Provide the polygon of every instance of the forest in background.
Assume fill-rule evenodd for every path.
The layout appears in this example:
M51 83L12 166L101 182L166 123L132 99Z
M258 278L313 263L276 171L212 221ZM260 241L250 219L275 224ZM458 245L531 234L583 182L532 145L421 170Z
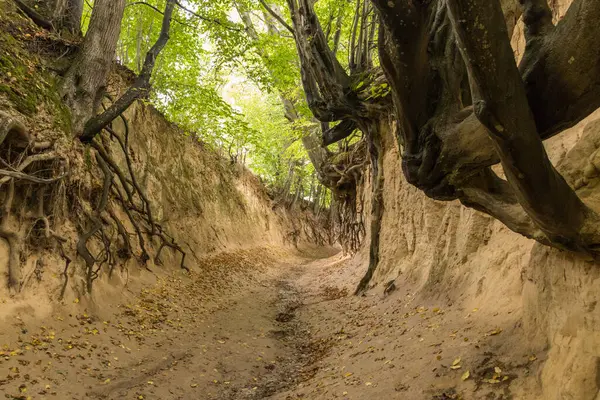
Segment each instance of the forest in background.
M152 91L149 100L169 119L189 134L218 151L232 162L247 166L281 199L291 205L301 199L315 204L315 211L328 208L331 202L331 191L319 182L315 169L303 144L302 138L319 128L319 123L312 116L306 104L300 81L299 62L291 35L260 3L249 1L228 1L206 2L184 1L175 11L167 45L161 52L152 75ZM137 74L141 73L145 56L160 34L166 1L151 0L142 2L134 1L126 3L115 61ZM348 3L344 1L322 3L324 13L338 16L348 11ZM84 32L91 16L93 2L85 2L82 23ZM293 104L294 117L290 119L282 102L285 98ZM271 5L280 15L282 5ZM344 28L338 21L340 34Z

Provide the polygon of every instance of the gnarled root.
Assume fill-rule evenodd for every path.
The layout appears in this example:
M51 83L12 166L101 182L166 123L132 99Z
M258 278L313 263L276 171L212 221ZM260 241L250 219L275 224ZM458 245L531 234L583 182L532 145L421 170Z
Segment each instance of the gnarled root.
M13 292L19 290L21 278L21 258L26 238L23 233L25 224L19 223L14 216L15 205L20 204L23 212L26 203L21 197L29 197L29 193L39 193L39 205L37 211L33 216L32 229L40 220L44 226L44 236L53 237L49 222L43 211L43 198L45 191L45 186L61 179L66 175L54 176L54 168L47 168L47 163L56 161L61 158L53 151L43 152L52 146L47 143L35 143L23 125L17 119L6 113L0 111L0 177L0 187L7 184L8 188L4 193L0 218L0 237L6 241L9 247L9 253L7 271L9 289ZM30 222L31 218L26 212L20 214L26 220Z

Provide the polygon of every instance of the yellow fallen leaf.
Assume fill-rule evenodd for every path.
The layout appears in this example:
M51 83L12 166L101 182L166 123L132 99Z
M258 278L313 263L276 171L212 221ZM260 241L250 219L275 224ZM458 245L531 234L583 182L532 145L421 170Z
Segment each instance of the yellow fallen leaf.
M147 382L149 385L153 385L155 383L153 381L149 381Z
M195 383L190 385L192 388L195 388L199 385Z
M353 375L353 373L349 372L348 372L344 374L345 377L349 377Z
M461 365L454 365L450 367L450 368L454 370L462 368L461 367Z
M461 361L461 357L458 357L458 358L454 360L452 364L453 366L458 365Z
M529 361L533 361L537 360L537 357L535 355L532 355L529 357Z
M370 386L373 384L370 382L366 382L365 384L366 386Z
M485 379L482 381L492 384L496 384L500 382L499 380L495 379Z
M107 378L104 382L104 384L106 384L110 383L111 379L109 378Z
M502 372L502 371L499 367L495 367L494 370L496 374L501 374Z
M467 370L467 371L462 374L461 378L463 381L467 380L470 376L470 371Z
M502 329L498 328L499 329L496 329L489 333L490 337L491 336L497 335L502 332Z
M78 304L80 300L77 298L75 299L74 299L73 303Z

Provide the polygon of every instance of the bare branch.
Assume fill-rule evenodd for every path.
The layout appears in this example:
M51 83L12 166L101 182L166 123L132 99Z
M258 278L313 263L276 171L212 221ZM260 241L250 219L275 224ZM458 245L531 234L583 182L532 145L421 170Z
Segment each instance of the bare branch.
M323 132L323 144L326 146L344 139L351 135L358 127L354 121L348 119L344 120L337 125Z
M199 14L182 5L179 1L175 1L175 4L183 10L187 12L204 21L212 23L219 25L228 30L240 32L244 30L243 29L232 26L229 24L214 18L207 17Z
M150 80L152 72L158 56L169 40L169 33L173 12L176 2L175 0L168 0L165 9L161 31L157 40L151 49L147 53L143 67L139 75L131 88L105 111L101 114L89 120L86 124L80 140L85 143L91 142L96 135L105 127L125 111L134 101L147 95L150 89Z
M261 4L266 10L270 14L283 26L290 32L291 32L293 36L295 36L295 32L293 28L278 14L267 4L265 0L259 0Z

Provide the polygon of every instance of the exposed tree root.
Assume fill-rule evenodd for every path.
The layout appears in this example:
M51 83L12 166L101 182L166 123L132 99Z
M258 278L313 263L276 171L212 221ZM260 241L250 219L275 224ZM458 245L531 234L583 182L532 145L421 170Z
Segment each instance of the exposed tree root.
M14 202L15 186L14 180L9 183L9 188L2 209L2 220L0 223L0 237L6 240L9 247L8 268L8 285L11 290L17 289L20 278L20 257L22 242L18 231L11 227L11 210Z
M376 128L373 127L364 129L369 133L372 174L372 200L370 235L369 264L366 272L355 291L356 296L367 290L379 263L379 254L380 240L381 222L384 208L383 195L383 152L379 130Z
M95 158L104 174L104 181L102 194L99 203L94 213L88 216L92 223L92 227L86 232L81 235L77 244L77 253L84 259L86 266L86 283L88 293L91 293L93 280L98 276L98 270L94 270L94 265L97 263L98 259L92 255L86 244L96 233L101 232L104 239L103 225L101 219L101 215L106 208L111 187L113 183L114 176L108 167L105 161L100 157ZM110 253L110 242L106 243L106 241L102 240L105 246L105 253L107 257Z
M52 163L62 158L52 151L32 154L49 149L51 145L47 143L35 143L21 123L6 113L0 113L0 163L4 168L0 169L0 187L7 184L9 189L4 192L0 224L0 238L4 239L8 245L9 251L7 270L7 281L9 289L13 292L20 290L21 280L21 259L28 234L24 235L25 228L32 222L30 232L41 222L43 226L43 236L49 239L58 237L51 229L48 219L44 212L44 197L47 185L52 184L64 178L65 174L58 176L53 176L54 172L53 168L47 168L47 163ZM25 209L27 193L37 193L38 197L36 210L31 216Z
M20 10L28 17L37 25L42 28L49 30L54 30L54 27L52 23L44 18L37 12L33 9L26 5L23 1L19 0L14 0Z
M94 155L93 159L103 173L102 188L91 193L101 193L96 204L84 205L89 201L79 194L66 196L70 209L80 209L80 235L73 250L84 262L84 273L87 291L92 292L93 283L108 266L109 276L118 264L127 260L139 250L137 258L144 266L150 258L148 247L155 239L158 247L154 260L159 265L165 247L181 254L181 268L190 271L185 264L186 252L164 229L154 218L150 201L137 179L129 149L129 128L127 119L120 115L126 128L123 135L116 132L109 125L105 130L118 145L119 157L125 161L126 168L122 169L104 142L110 140L105 136L89 143ZM46 209L60 209L56 202L67 194L67 186L56 184L69 175L63 167L57 168L63 158L58 150L51 150L52 143L33 141L24 126L9 115L0 112L0 186L5 185L9 190L0 191L0 238L5 240L9 247L8 274L8 286L14 292L20 289L22 259L27 245L40 249L51 244L57 246L65 262L60 298L64 298L69 282L69 268L73 260L68 254L66 245L68 241L53 231L55 216L48 214ZM119 217L119 212L124 212L130 225L125 224ZM132 240L132 235L137 238L136 244Z

